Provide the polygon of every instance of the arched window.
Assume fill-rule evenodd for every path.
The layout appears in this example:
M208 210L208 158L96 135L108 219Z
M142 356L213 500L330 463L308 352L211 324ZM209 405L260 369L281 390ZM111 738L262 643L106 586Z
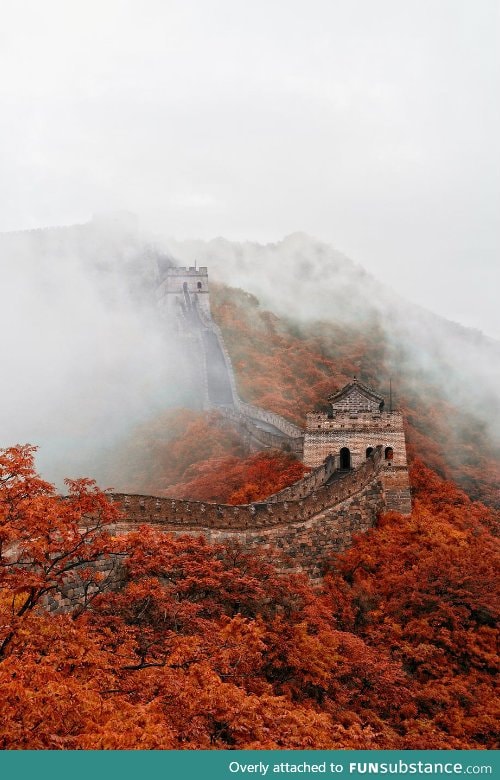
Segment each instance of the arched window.
M340 451L340 469L347 470L351 468L351 455L350 451L347 447L343 447Z
M197 284L197 289L200 290L202 289L202 283L199 281Z
M393 460L394 456L394 452L392 447L389 446L385 448L385 459L388 460Z
M373 454L374 450L374 448L372 447L368 447L366 450L366 458L368 458Z

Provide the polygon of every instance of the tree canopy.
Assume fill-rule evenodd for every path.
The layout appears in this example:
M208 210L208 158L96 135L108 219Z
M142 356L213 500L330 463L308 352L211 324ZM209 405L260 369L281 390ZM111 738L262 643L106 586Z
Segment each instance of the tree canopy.
M494 674L498 664L495 648L498 601L495 569L499 557L492 531L498 516L420 464L414 465L415 510L410 520L389 512L372 531L358 537L351 550L333 558L322 590L314 590L304 576L282 574L274 568L272 550L261 555L230 544L209 545L203 538L170 536L145 526L121 538L113 535L118 510L90 480L68 483L69 496L63 499L35 472L33 447L13 447L0 453L0 682L3 698L0 738L1 748L32 749L478 748L495 746ZM50 595L76 574L83 594L76 609L53 613L46 608ZM119 577L110 583L99 563L118 560Z

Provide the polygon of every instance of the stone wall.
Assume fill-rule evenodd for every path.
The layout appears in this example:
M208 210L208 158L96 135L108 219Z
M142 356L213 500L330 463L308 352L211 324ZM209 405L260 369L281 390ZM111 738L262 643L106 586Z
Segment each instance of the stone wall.
M258 420L271 425L277 429L286 436L290 438L300 438L304 435L301 428L275 413L268 411L256 406L239 401L238 406L239 411L246 417L254 420Z
M94 599L96 595L107 591L119 589L125 581L125 574L122 556L107 556L91 564L85 564L80 567L86 570L90 568L94 571L99 572L101 576L98 583L88 583L87 579L83 580L80 576L78 567L66 574L63 585L51 591L45 595L42 601L43 608L54 613L73 611L78 607L84 607Z
M250 451L256 451L266 449L280 449L294 453L298 459L302 459L303 455L303 443L304 439L303 435L295 437L291 437L284 433L277 431L275 433L262 427L257 419L252 418L240 410L240 404L233 408L218 409L222 414L233 422L240 430L242 436L247 446ZM249 406L241 402L241 406Z
M177 502L145 496L132 496L115 495L113 500L121 504L125 518L112 529L118 534L125 534L137 529L140 524L148 523L161 530L176 536L187 534L204 536L209 542L215 544L227 541L236 541L246 549L263 552L278 569L284 572L305 572L313 582L319 582L332 555L348 548L352 543L354 534L365 532L375 524L378 516L385 508L384 490L379 467L362 475L348 475L331 489L320 489L304 499L278 504L270 502L242 507L203 505L199 502ZM45 597L43 604L50 612L67 612L82 606L99 592L120 588L126 579L122 559L107 557L92 566L104 575L99 585L84 587L77 570L69 574L61 588Z
M366 458L366 450L370 447L374 448L379 446L393 448L393 462L398 465L407 465L405 439L402 414L398 412L366 414L338 414L333 417L320 413L307 414L307 427L304 443L304 463L312 467L319 466L330 453L339 453L342 446L350 449L352 467L357 468Z
M274 502L296 500L302 499L322 487L335 476L339 468L339 456L334 456L326 459L322 465L312 470L301 479L280 491L266 498L266 502ZM341 477L346 475L337 475Z
M412 511L405 485L404 469L386 465L380 446L357 470L341 473L336 470L337 462L333 458L312 471L302 480L261 502L238 506L179 500L142 495L112 494L109 499L120 506L124 517L110 529L114 534L125 534L138 529L144 523L175 536L186 534L204 536L211 544L234 540L249 550L265 551L271 561L283 572L305 572L313 581L319 581L332 555L346 549L352 544L353 536L374 526L380 513L403 504ZM97 585L85 589L76 569L69 575L63 587L46 597L44 605L50 612L71 611L97 594ZM125 578L121 557L108 557L94 565L104 575L98 591L120 587Z
M114 529L116 533L127 533L145 523L175 535L186 534L204 535L212 543L232 538L250 549L254 547L275 548L281 553L280 567L287 570L304 571L314 578L320 576L325 562L333 552L346 549L351 543L353 533L364 531L375 524L378 514L385 509L384 487L381 474L383 466L382 452L378 450L357 470L346 474L313 490L314 482L324 479L331 465L309 477L308 487L309 493L302 498L296 497L300 492L300 482L291 487L291 500L284 500L280 494L265 502L236 506L135 495L114 494L112 498L122 509L125 518Z
M206 316L205 312L199 310L199 319L204 328L213 332L217 337L224 359L228 376L228 380L232 389L233 401L234 408L238 405L239 399L235 381L234 372L231 359L224 342L222 332L218 325L212 320L210 316Z
M384 487L385 503L386 510L393 510L406 515L410 514L412 510L411 503L411 495L409 487L409 479L407 466L399 466L388 463L383 468L381 474L382 482Z
M233 539L243 544L248 550L255 549L267 551L270 561L286 572L304 572L314 581L318 581L324 574L328 561L334 553L341 552L351 546L354 534L366 531L375 524L379 514L384 511L385 503L382 481L376 478L352 495L334 506L324 507L307 519L297 519L288 523L285 518L270 527L264 524L241 533L224 529L198 530L213 543ZM278 554L274 558L274 550Z

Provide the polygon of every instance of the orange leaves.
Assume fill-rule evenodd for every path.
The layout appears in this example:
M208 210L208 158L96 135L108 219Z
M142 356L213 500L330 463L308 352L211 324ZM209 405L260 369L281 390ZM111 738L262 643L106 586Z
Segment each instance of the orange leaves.
M308 469L292 455L275 450L271 451L259 452L246 458L229 457L212 459L191 468L188 473L193 477L189 481L177 484L170 492L174 497L234 504L244 504L262 500L301 479Z
M2 526L0 557L0 590L2 604L14 627L0 633L0 659L7 653L20 618L41 605L42 601L72 581L88 593L98 592L103 579L95 564L108 560L114 546L106 530L118 516L118 512L110 503L107 497L89 479L69 483L70 493L66 499L57 496L52 486L39 479L34 470L33 458L34 448L17 446L0 452L0 515Z
M158 495L172 495L171 486L192 479L191 468L213 459L231 457L240 457L245 453L241 437L233 425L216 413L207 414L185 409L178 409L166 413L135 429L127 440L120 445L120 453L116 452L110 459L108 479L116 490Z
M326 581L333 609L342 625L348 622L377 650L386 649L402 663L418 707L418 720L407 724L407 748L436 746L434 741L426 742L421 720L432 721L438 730L450 736L450 744L462 747L491 745L491 714L494 702L493 676L498 667L496 622L500 613L497 571L500 563L497 540L488 532L498 519L493 511L472 501L451 483L446 483L417 461L412 470L417 498L412 517L404 519L394 512L383 517L378 528L357 540L357 544L336 562L336 571ZM348 612L345 605L349 594L354 614Z
M146 526L118 540L105 532L117 515L104 494L86 479L70 484L70 496L63 501L34 474L30 448L15 448L0 455L4 478L0 490L4 542L0 560L0 686L3 690L0 747L23 749L304 749L473 748L494 746L497 713L492 683L497 666L495 542L490 532L497 516L416 462L413 469L417 508L410 519L390 512L348 552L335 558L322 593L313 591L304 577L279 575L266 557L229 543L211 545L202 538L170 536ZM80 586L98 588L83 610L55 616L40 608L77 571ZM114 555L122 564L116 591L106 589L106 572L94 566ZM253 484L266 484L274 453L253 456ZM294 462L280 454L285 478Z

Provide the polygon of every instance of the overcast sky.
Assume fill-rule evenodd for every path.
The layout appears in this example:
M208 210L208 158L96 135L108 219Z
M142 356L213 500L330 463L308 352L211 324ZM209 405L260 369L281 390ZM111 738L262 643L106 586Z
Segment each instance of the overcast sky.
M500 338L499 172L499 1L493 0L177 0L2 0L0 39L0 231L85 221L95 212L122 208L137 213L144 224L178 238L222 236L268 242L300 229L329 242L398 291L448 317Z

